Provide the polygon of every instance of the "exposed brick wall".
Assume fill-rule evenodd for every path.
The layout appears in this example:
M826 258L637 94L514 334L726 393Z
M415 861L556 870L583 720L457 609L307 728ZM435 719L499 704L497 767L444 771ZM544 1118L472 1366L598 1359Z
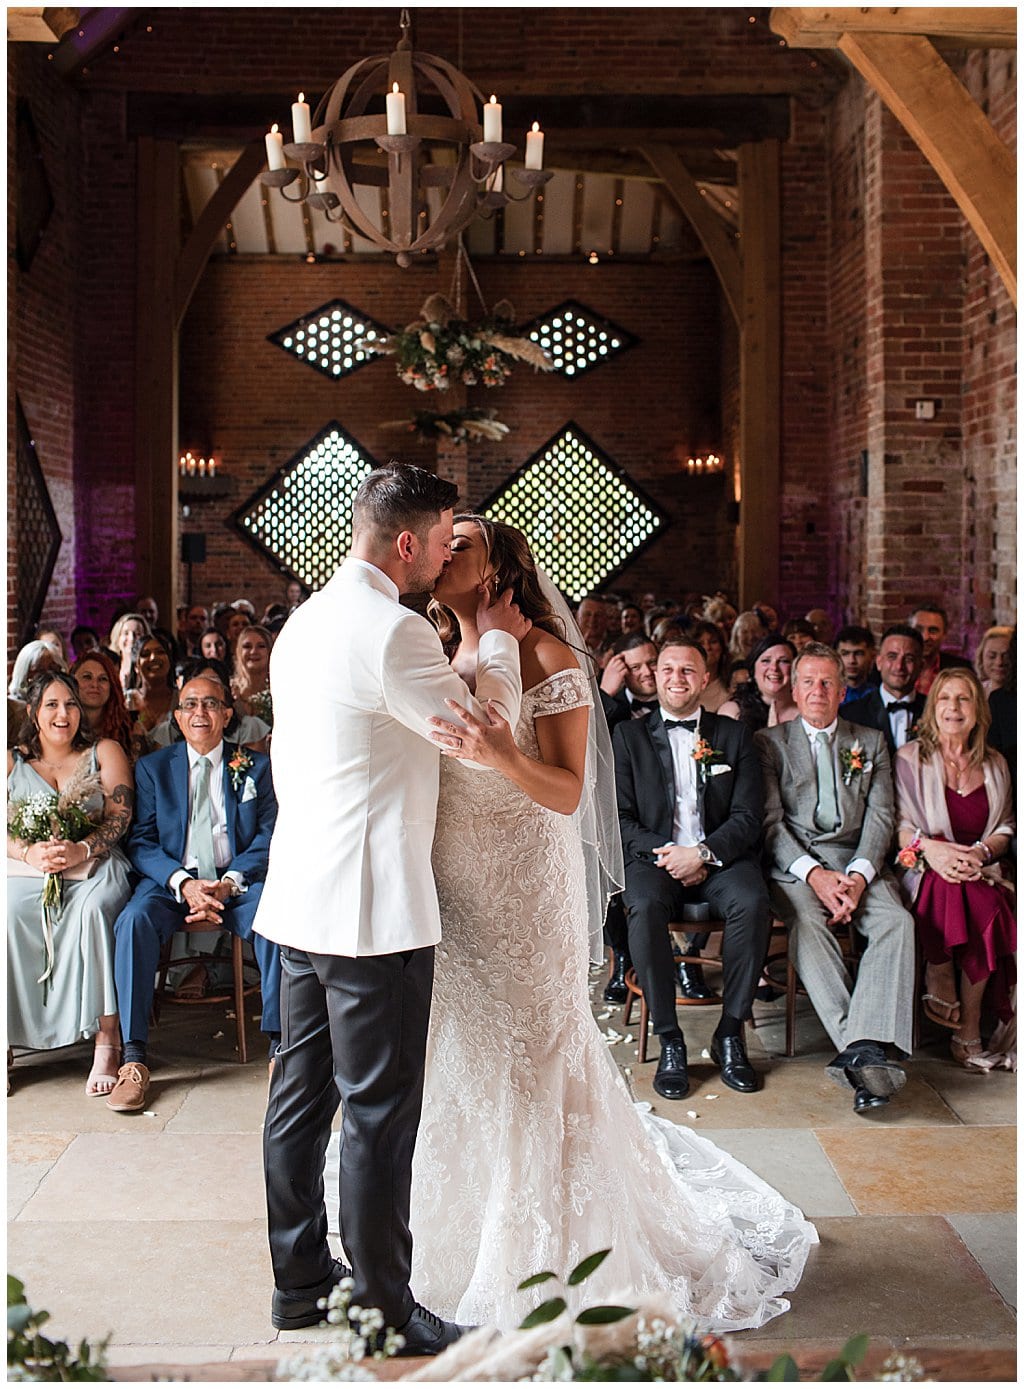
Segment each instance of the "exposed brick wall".
M77 544L74 497L76 384L74 322L79 263L80 144L77 94L55 79L37 45L17 45L9 49L8 102L27 101L55 206L29 269L23 272L16 268L8 272L14 278L11 314L9 380L9 478L15 454L14 399L20 399L63 538L40 620L67 632L75 621L75 560ZM12 486L8 514L9 558L8 661L16 650L18 637L13 589L17 581L17 495ZM14 109L9 110L9 150L15 145ZM8 190L16 197L16 181L11 177ZM15 265L12 244L9 265Z
M476 506L571 419L671 515L672 528L615 582L618 588L674 592L707 584L709 574L729 576L733 538L721 504L725 479L695 482L681 473L672 449L716 442L719 423L719 292L714 276L703 262L664 267L483 262L476 269L488 305L509 297L523 322L573 297L641 339L638 345L574 380L520 366L501 389L470 389L468 403L495 408L513 431L501 442L472 444L468 450L468 503ZM225 525L225 518L332 417L379 461L394 454L433 467L435 449L380 429L382 421L406 418L417 408L447 408L447 396L425 396L400 383L389 360L373 363L335 384L266 341L267 335L336 295L391 327L412 321L429 292L449 290L448 267L415 266L402 273L389 264L312 265L261 258L222 258L209 266L182 329L181 442L216 451L234 487L229 500L195 505L184 529L207 534L207 563L194 571L195 596L217 601L249 593L258 604L278 599L282 584L272 567Z

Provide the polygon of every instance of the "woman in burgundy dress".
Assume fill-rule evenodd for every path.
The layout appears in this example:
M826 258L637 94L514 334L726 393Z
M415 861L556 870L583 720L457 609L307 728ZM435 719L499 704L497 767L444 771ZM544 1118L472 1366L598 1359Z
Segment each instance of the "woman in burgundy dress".
M1003 1064L1015 1070L1015 1033L1014 1016L1016 927L1011 886L1001 867L1015 833L1009 770L1003 756L985 744L990 720L989 704L973 671L954 667L937 674L914 740L898 750L894 764L899 815L899 863L904 871L904 889L912 904L925 964L925 1011L932 1020L953 1029L952 1056L964 1066L986 1069ZM980 1037L983 1010L999 1022L986 1050Z

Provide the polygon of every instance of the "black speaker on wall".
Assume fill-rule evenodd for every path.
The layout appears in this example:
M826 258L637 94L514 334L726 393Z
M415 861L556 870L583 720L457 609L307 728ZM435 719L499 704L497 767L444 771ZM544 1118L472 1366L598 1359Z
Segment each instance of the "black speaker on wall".
M189 564L202 563L206 562L207 539L205 534L199 533L182 533L181 538L181 559L183 563Z

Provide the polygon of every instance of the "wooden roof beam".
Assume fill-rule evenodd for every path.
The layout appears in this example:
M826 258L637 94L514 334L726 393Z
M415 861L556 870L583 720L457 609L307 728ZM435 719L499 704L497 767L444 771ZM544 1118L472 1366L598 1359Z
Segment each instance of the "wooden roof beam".
M998 137L989 120L927 38L909 34L845 33L838 46L916 142L956 202L996 266L1015 306L1017 297L1016 260L1016 159L1011 149Z
M769 27L793 48L841 48L840 40L843 35L921 35L940 41L945 47L978 48L1016 48L1016 10L1012 7L906 7L788 7L772 8Z
M78 25L81 13L79 9L38 7L7 7L7 39L11 42L34 42L53 44L59 41L64 33Z
M666 193L670 196L693 227L715 269L731 311L738 325L743 322L743 300L742 271L739 252L734 238L729 228L701 192L679 155L672 147L652 142L643 147L643 153L664 185Z

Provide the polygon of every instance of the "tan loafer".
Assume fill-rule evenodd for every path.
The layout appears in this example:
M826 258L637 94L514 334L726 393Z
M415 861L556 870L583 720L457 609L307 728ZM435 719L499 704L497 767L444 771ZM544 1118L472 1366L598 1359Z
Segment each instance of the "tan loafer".
M144 1108L150 1082L150 1073L147 1067L141 1063L129 1062L119 1068L117 1081L106 1102L108 1107L117 1112L137 1112Z

